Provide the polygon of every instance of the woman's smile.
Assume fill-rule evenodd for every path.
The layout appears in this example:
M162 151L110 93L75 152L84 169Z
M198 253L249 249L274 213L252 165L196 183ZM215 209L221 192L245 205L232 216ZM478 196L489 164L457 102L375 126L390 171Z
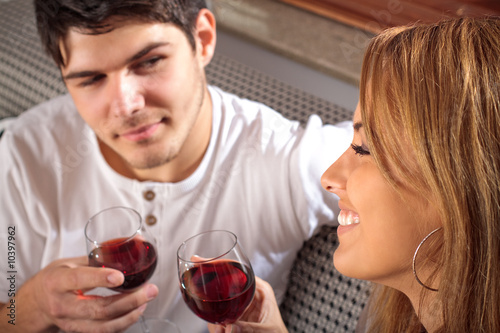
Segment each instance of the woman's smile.
M355 224L359 224L360 222L358 214L352 211L348 210L341 210L338 217L338 221L341 226L346 226Z

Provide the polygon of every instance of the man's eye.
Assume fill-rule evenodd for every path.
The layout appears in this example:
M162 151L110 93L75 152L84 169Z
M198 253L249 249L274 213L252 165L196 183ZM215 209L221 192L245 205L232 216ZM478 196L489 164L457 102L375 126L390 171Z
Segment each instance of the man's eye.
M142 68L146 69L154 67L157 64L164 58L160 57L154 57L149 59L148 59L139 63L137 66L138 68Z
M85 87L90 86L98 82L104 78L106 76L103 74L99 74L101 75L96 75L87 80L84 81L79 84L81 87Z
M370 153L367 149L362 146L354 144L351 144L351 148L354 150L355 154L361 156L370 155Z

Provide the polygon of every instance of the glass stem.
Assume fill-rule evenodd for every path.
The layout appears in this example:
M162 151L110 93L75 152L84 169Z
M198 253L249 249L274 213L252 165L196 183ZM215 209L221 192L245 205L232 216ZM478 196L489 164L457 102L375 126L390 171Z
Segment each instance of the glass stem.
M144 316L141 315L140 318L140 322L142 330L143 333L150 333L150 331L146 323Z

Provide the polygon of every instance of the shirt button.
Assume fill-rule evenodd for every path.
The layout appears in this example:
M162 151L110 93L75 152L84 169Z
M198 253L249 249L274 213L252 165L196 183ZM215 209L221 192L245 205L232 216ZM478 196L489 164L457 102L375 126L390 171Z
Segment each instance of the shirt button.
M155 197L155 193L151 190L150 190L143 192L144 199L149 200L147 201L152 201Z
M157 221L157 218L153 215L148 215L145 220L146 224L150 226L155 225Z

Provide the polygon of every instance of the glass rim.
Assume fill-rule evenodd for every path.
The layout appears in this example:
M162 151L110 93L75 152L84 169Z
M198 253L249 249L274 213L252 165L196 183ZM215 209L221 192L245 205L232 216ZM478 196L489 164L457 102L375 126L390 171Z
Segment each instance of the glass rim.
M87 221L84 230L85 238L91 243L98 247L114 246L126 243L132 239L138 234L141 229L143 225L143 220L141 216L138 211L132 208L123 206L113 206L105 209L101 210L90 217ZM87 233L88 226L89 226L94 218L103 213L110 210L118 209L118 208L127 210L137 215L139 223L137 228L132 235L123 239L122 241L107 245L108 244L102 244L109 240L102 241L104 242L99 242L90 238Z
M194 264L206 263L211 261L216 260L226 255L234 249L238 243L238 239L236 235L232 232L228 230L218 229L214 230L210 230L202 232L201 232L186 239L186 240L182 242L177 251L177 256L178 260L182 260L182 261L187 263ZM229 234L233 236L234 237L234 241L231 247L226 251L217 256L212 258L195 261L184 259L180 254L181 248L185 247L186 244L191 240L202 235L208 234L211 233L215 233L217 232L221 232Z

